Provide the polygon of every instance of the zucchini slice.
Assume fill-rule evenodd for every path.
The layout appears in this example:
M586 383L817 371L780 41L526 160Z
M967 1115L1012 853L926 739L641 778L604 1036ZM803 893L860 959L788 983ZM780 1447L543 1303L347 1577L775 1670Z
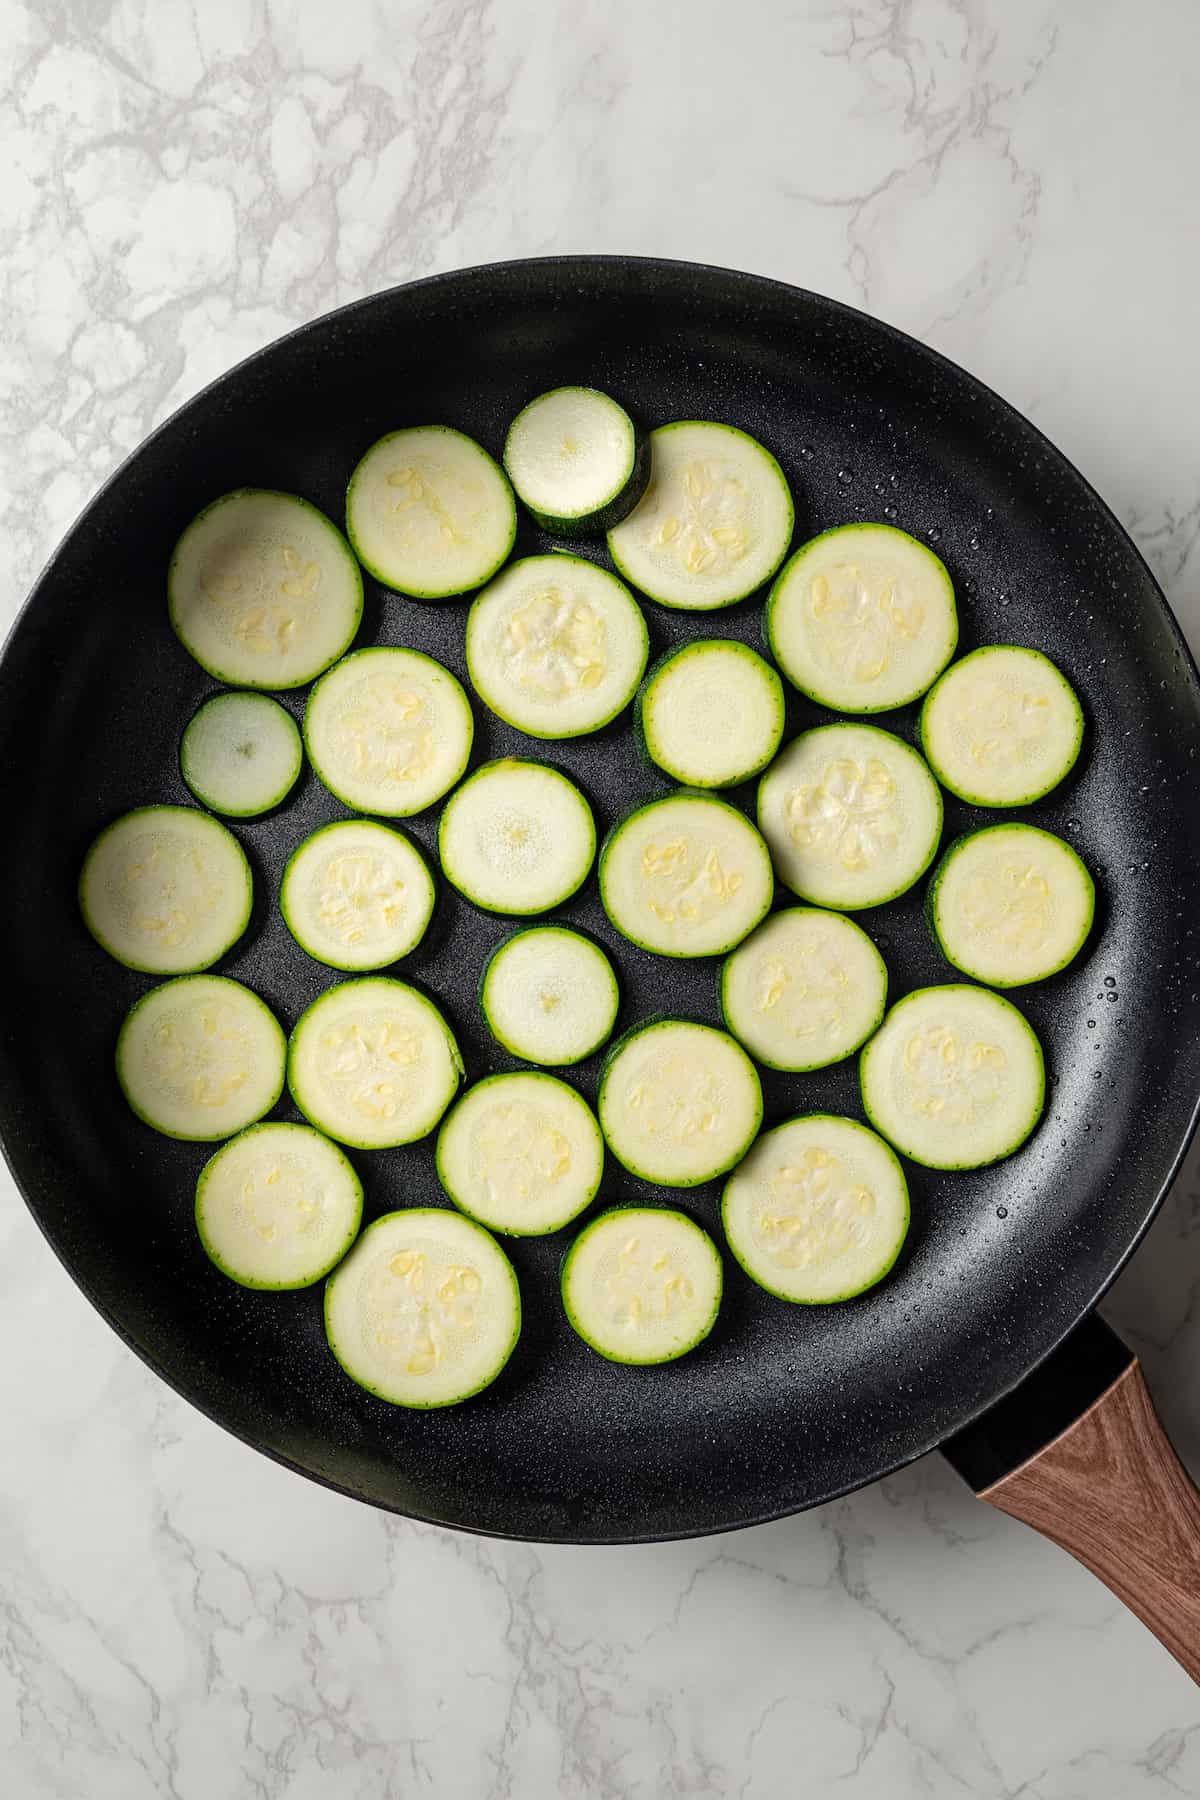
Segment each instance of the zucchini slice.
M464 1069L454 1034L438 1008L410 985L395 979L376 976L340 982L313 1001L295 1024L288 1049L287 1080L295 1104L312 1124L337 1141L362 1149L388 1148L418 1140L434 1130L456 1092Z
M654 953L680 958L722 954L740 942L766 914L774 894L771 859L761 835L738 809L710 794L679 792L635 808L612 828L601 851L599 877L601 902L613 926L632 942Z
M879 1025L885 1012L889 976L882 956L865 932L843 914L796 906L770 915L722 965L718 993L726 1026L761 1064L778 1070L801 1071L825 1067L852 1055Z
M458 1404L487 1387L501 1373L518 1341L521 1323L520 1293L512 1264L488 1232L459 1213L438 1208L409 1208L387 1214L370 1224L326 1284L325 1325L330 1350L347 1375L359 1386L389 1404L424 1409Z
M665 1018L640 1025L621 1037L608 1055L600 1081L597 1110L603 1135L613 1155L633 1174L667 1187L691 1187L723 1174L741 1159L757 1134L762 1118L762 1091L755 1067L740 1045L722 1030L688 1021Z
M753 649L734 640L699 639L669 651L654 664L638 695L634 725L648 759L682 784L696 788L725 788L757 775L771 760L781 743L785 719L784 691L778 675Z
M798 1304L824 1304L851 1299L878 1283L894 1265L906 1238L910 1215L908 1190L902 1167L888 1144L856 1120L816 1113L795 1118L761 1136L725 1186L720 1209L730 1249L751 1280L778 1298Z
M321 511L296 495L245 487L216 499L190 522L174 547L168 571L168 608L171 625L184 647L209 674L234 687L282 690L305 685L344 654L358 630L363 604L362 574L343 536Z
M641 610L621 580L581 557L558 553L524 558L510 565L473 601L466 625L466 659L471 682L487 706L499 717L532 737L563 740L593 732L610 722L633 698L648 657L648 633Z
M491 952L480 986L480 1008L493 1037L514 1055L545 1067L573 1065L594 1053L611 1036L620 1003L616 972L604 951L590 939L565 926L553 925L520 929Z
M595 1117L581 1096L566 1083L544 1073L527 1071L494 1075L475 1084L454 1106L442 1123L437 1144L437 1173L444 1190L461 1210L495 1231L516 1236L544 1235L566 1226L588 1206L599 1188L604 1162L603 1140Z
M622 407L609 396L591 387L565 386L539 395L522 409L509 428L502 461L513 487L537 523L550 532L569 537L602 534L626 517L646 489L650 471L649 444Z
M146 806L123 815L101 831L87 852L80 875L79 898L84 923L97 943L125 967L152 974L181 974L211 967L242 935L250 918L254 890L250 866L236 838L218 821L190 806Z
M922 757L900 738L875 726L845 722L801 732L781 753L762 778L758 792L758 824L771 852L777 876L800 897L820 906L851 910L881 905L907 891L928 868L936 852L942 829L943 809L940 793Z
M516 531L515 499L505 473L483 447L463 433L448 426L434 425L400 430L385 435L366 451L351 475L346 500L347 533L355 552L367 571L387 587L417 599L439 599L464 593L482 585L501 567L511 551Z
M948 848L935 870L928 894L928 915L935 937L948 961L971 978L994 987L1010 987L1043 980L1065 968L1080 950L1090 931L1095 909L1095 889L1092 877L1072 847L1060 838L1035 826L1011 823L981 829L959 838Z
M309 835L293 852L285 868L280 891L280 911L291 934L309 955L330 967L348 971L383 969L411 952L424 936L435 906L435 887L428 865L417 847L398 831L369 819L335 821Z
M202 1246L214 1264L239 1285L253 1289L290 1290L310 1286L328 1274L351 1247L361 1224L363 1192L357 1173L337 1145L309 1127L287 1122L270 1122L248 1128L218 1150L201 1171L195 1192L195 1220Z
M708 1234L682 1212L660 1207L621 1207L607 1211L580 1231L564 1258L560 1283L567 1320L586 1344L610 1361L632 1365L659 1364L675 1360L701 1344L716 1323L722 1295L723 1271L720 1254Z
M438 846L443 873L468 900L484 910L517 916L542 913L565 901L585 881L595 857L596 839L593 815L585 798L569 779L546 764L518 759L503 759L480 766L447 802L439 826Z
M437 801L461 778L469 759L475 732L471 705L460 682L446 667L424 653L404 648L380 647L361 650L346 658L317 683L308 699L303 730L310 761L321 782L348 807L389 817L410 817Z
M916 990L896 1004L860 1056L860 1082L865 1110L874 1127L913 1162L938 1169L970 1169L996 1162L1013 1153L1035 1129L1045 1104L1045 1074L1042 1050L1034 1031L1013 1003L980 987L953 984Z
M963 657L943 674L925 700L919 723L922 748L937 777L948 790L970 803L992 807L1028 805L1050 792L1072 770L1082 747L1084 716L1077 694L1053 662L1039 651L1020 646L986 646Z
M689 610L712 610L745 599L773 575L785 555L793 530L794 508L788 484L775 458L754 438L732 426L706 421L679 421L651 432L651 476L646 492L629 516L607 534L610 554L619 572L636 588L664 606Z
M232 817L255 817L280 804L295 785L303 760L301 735L293 717L276 701L261 693L238 692L215 695L200 707L185 728L179 751L182 777L198 800L213 811Z
M765 608L765 631L773 655L794 686L822 705L838 711L865 714L901 707L923 694L949 662L958 641L958 621L953 586L945 566L933 552L903 531L885 524L859 523L827 530L798 549L776 578Z
M116 1045L116 1076L132 1112L164 1136L193 1141L212 1141L237 1134L272 1110L283 1090L286 1050L284 1032L271 1011L255 993L234 980L210 975L190 975L160 984L135 1003L121 1026Z

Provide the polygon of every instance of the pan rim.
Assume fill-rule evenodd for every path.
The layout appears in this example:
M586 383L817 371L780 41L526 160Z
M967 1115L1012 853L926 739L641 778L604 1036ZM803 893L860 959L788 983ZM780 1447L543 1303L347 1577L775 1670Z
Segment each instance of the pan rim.
M442 271L396 284L347 302L293 328L249 353L184 400L123 458L75 516L39 572L0 645L0 675L17 650L42 591L54 574L61 555L89 516L141 458L218 389L282 347L407 292L452 287L465 281L520 277L521 272L554 272L565 280L605 268L728 280L763 294L804 301L877 334L912 357L922 358L987 400L1054 463L1057 473L1075 487L1143 569L1179 655L1180 679L1200 704L1200 669L1159 582L1124 525L1086 477L1037 425L976 375L917 338L862 309L777 278L693 260L610 253L577 253L501 260ZM18 1171L0 1118L0 1156L37 1227L71 1280L122 1342L171 1389L221 1429L270 1460L337 1493L381 1511L466 1534L516 1542L615 1545L662 1542L719 1535L767 1523L831 1502L899 1471L973 1425L1032 1376L1099 1303L1141 1243L1175 1181L1200 1120L1199 1092L1158 1189L1132 1234L1087 1301L1045 1347L979 1404L969 1405L945 1430L926 1430L917 1442L861 1478L836 1483L823 1495L801 1505L774 1504L726 1522L666 1530L518 1532L451 1521L369 1496L260 1441L224 1418L191 1384L166 1371L157 1353L138 1342L60 1247Z

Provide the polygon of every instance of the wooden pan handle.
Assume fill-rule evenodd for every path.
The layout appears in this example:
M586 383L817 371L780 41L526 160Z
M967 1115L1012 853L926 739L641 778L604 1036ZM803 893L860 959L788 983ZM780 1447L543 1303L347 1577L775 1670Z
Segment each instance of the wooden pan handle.
M1147 1625L1195 1680L1200 1683L1200 1494L1173 1451L1152 1403L1140 1367L1133 1361L1093 1405L1046 1447L979 1494L981 1498L1058 1543L1092 1571Z

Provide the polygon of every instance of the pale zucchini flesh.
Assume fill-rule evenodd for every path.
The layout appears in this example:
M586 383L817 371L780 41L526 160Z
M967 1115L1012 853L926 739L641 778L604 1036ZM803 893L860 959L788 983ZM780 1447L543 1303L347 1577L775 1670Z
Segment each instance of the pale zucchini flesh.
M634 809L613 827L602 849L599 874L601 901L613 926L633 943L658 954L685 958L725 953L743 939L763 917L770 906L774 887L770 855L757 829L738 809L710 794L680 792Z
M98 835L87 852L80 875L79 898L84 923L99 945L124 966L146 973L172 975L210 968L243 934L252 912L253 884L250 866L237 840L226 827L195 807L147 806L121 816Z
M689 610L712 610L745 599L773 575L785 555L792 534L794 511L788 484L775 458L751 436L733 427L709 421L679 421L651 432L651 475L645 494L627 518L608 533L608 549L619 572L637 589L662 605Z
M420 812L441 798L461 778L469 760L474 734L474 720L467 694L453 673L424 652L381 646L349 655L317 683L308 699L303 732L311 764L322 783L349 807L387 817L407 817Z
M568 928L552 925L528 927L515 933L491 954L481 983L480 1006L493 1037L514 1055L543 1066L568 1066L589 1057L607 1041L615 1025L619 1004L618 978L606 953L588 938Z
M484 910L517 916L542 913L565 901L586 879L595 857L595 828L591 808L569 778L544 764L520 759L505 759L480 766L449 799L440 819L438 846L443 873L466 898Z
M724 788L748 779L766 767L779 747L785 725L785 699L779 675L752 648L732 640L700 639L668 652L653 666L637 698L636 728L648 758L676 780L693 788Z
M770 849L777 876L800 897L818 906L849 910L880 905L907 891L931 865L941 835L943 810L939 789L922 758L896 735L867 724L847 723L819 727L801 734L781 752L759 783L757 823Z
M312 1124L337 1141L362 1149L389 1148L421 1139L435 1128L457 1090L464 1069L454 1035L438 1008L407 983L379 976L347 980L327 990L304 1011L293 1030L288 1050L287 1080L295 1104Z
M1027 805L1045 796L1067 776L1078 758L1083 742L1084 716L1076 693L1056 665L1039 651L1017 646L984 646L951 665L928 694L919 719L922 748L937 777L948 790L970 803L993 807Z
M561 740L594 732L612 720L632 700L648 659L648 634L641 610L622 582L593 563L570 554L526 557L508 566L472 603L466 630L466 662L474 689L494 713L530 736Z
M864 1107L873 1126L910 1160L937 1169L968 1169L995 1163L1016 1151L1040 1120L1045 1098L1045 1071L1041 1046L1029 1023L1011 1002L981 987L952 984L916 990L897 1003L860 1055L860 1080Z
M517 495L541 526L565 536L600 534L620 522L638 501L649 477L649 448L620 404L595 388L566 386L543 393L528 403L512 422L505 444L504 466Z
M120 1029L116 1049L116 1073L127 1102L137 1116L163 1135L193 1141L214 1141L242 1131L272 1110L283 1090L287 1043L280 1025L264 1002L244 985L227 978L201 974L177 978L152 989L132 1007Z
M723 1270L720 1255L708 1234L684 1214L671 1209L627 1207L608 1210L581 1231L564 1259L561 1282L564 1310L575 1332L592 1348L612 1362L649 1366L674 1360L692 1350L709 1335L717 1319L723 1290Z
M408 837L373 820L354 819L334 822L315 831L294 850L285 868L280 893L280 910L290 933L307 953L328 966L349 972L382 969L410 953L420 943L432 917L435 900L434 882L424 857Z
M633 1174L666 1187L692 1187L723 1173L741 1158L756 1135L762 1120L762 1091L755 1067L738 1042L718 1029L688 1021L667 1018L635 1027L611 1049L601 1078L597 1110L605 1140L613 1155Z
M521 1301L515 1270L489 1232L457 1212L437 1208L408 1208L385 1215L367 1227L325 1286L326 1338L337 1361L355 1384L390 1404L422 1409L458 1404L489 1386L502 1371L516 1345L521 1328Z
M347 529L351 544L364 567L386 586L417 599L438 599L471 591L490 579L508 557L516 534L515 501L506 475L484 448L465 434L445 425L406 428L386 435L368 449L351 475L346 502Z
M456 1104L443 1121L437 1144L437 1171L444 1190L459 1208L496 1232L517 1236L543 1235L563 1228L588 1206L599 1188L604 1162L603 1140L596 1118L581 1096L570 1085L544 1073L520 1072L495 1075L476 1083Z
M295 785L303 763L302 742L298 726L285 708L266 695L249 691L216 695L199 708L184 731L180 748L180 767L185 782L202 804L229 817L255 817L280 804Z
M764 625L772 653L793 685L819 703L834 710L857 714L873 713L905 705L924 693L950 660L959 636L953 584L939 557L907 533L886 524L861 523L830 529L799 548L777 576L767 603Z
M929 890L928 916L937 941L948 961L971 978L994 987L1009 987L1043 980L1063 969L1078 954L1090 931L1095 909L1095 888L1092 878L1074 849L1060 838L1035 826L1003 823L970 833L950 846L935 871Z
M309 1127L287 1122L271 1122L250 1127L219 1149L201 1171L195 1195L195 1220L202 1245L213 1263L240 1286L266 1290L291 1290L310 1286L328 1274L352 1245L360 1227L363 1199L362 1186L354 1169L337 1145Z
M171 625L184 646L205 671L234 687L284 690L307 684L345 653L358 630L363 604L362 574L348 544L330 520L309 502L291 494L248 488L228 493L206 507L187 527L173 550L168 573L168 602Z
M769 1293L796 1304L825 1304L851 1299L878 1283L894 1265L907 1235L910 1212L906 1178L892 1149L877 1134L850 1118L816 1114L797 1117L762 1135L727 1182L722 1197L722 1220L729 1247L748 1276Z
M877 948L863 930L845 915L813 908L794 907L771 914L722 965L719 988L725 1025L760 1064L781 1070L802 1071L824 1067L844 1059L859 1048L884 1017L888 985L887 969Z

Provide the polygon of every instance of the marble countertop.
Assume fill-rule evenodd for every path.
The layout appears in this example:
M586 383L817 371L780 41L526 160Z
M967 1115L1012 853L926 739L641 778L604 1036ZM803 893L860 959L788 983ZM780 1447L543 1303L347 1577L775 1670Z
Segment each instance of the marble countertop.
M1196 388L1199 7L1191 0L741 0L395 0L108 0L84 7L0 0L0 621L7 620L71 518L122 455L204 382L276 334L336 304L418 274L506 256L588 250L676 255L762 271L856 303L930 342L1001 390L1077 462L1132 531L1200 649L1200 448ZM193 1413L126 1351L71 1286L4 1177L0 1182L0 1780L9 1799L382 1800L384 1796L566 1800L853 1794L857 1800L1157 1800L1200 1792L1200 1694L1133 1618L1066 1556L974 1501L937 1457L822 1511L723 1539L610 1551L487 1542L383 1517L286 1474ZM1200 1162L1194 1156L1107 1308L1137 1346L1182 1454L1200 1471Z

